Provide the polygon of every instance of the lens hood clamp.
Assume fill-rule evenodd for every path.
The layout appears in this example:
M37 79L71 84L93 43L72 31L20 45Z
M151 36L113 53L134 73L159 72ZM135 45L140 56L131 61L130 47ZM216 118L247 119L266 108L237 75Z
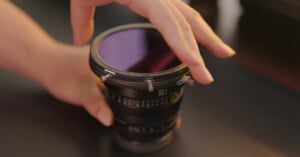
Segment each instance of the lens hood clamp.
M102 76L101 75L101 79L104 83L109 77L115 76L113 75L116 75L116 73L106 69L104 71L108 74L106 74Z
M153 84L153 80L149 79L144 81L146 81L147 82L148 86L148 90L149 92L153 92L154 90Z
M190 77L192 76L186 75L184 75L180 80L175 83L179 86L180 86L186 83L192 86L194 85L194 80Z

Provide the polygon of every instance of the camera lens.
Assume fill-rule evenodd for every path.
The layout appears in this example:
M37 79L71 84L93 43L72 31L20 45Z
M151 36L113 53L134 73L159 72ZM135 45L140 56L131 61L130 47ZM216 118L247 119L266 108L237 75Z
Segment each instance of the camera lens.
M185 83L190 80L189 72L187 66L179 61L165 42L161 35L152 25L144 23L140 24L132 24L116 27L102 33L93 42L91 47L90 64L92 70L104 83L106 87L104 94L115 116L115 121L114 125L116 132L116 141L119 145L127 150L138 153L148 153L163 148L171 142L175 125L183 95L183 88Z

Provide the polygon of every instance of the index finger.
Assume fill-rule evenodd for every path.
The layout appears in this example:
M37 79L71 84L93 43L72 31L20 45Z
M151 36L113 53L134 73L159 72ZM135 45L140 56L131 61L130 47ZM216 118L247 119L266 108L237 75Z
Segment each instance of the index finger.
M83 45L87 43L89 41L93 34L94 28L94 22L93 17L94 19L95 6L93 5L87 4L87 2L86 1L78 0L71 0L71 21L73 32L73 36L74 44L77 45Z
M180 12L173 12L177 10L171 8L172 3L167 0L162 1L158 0L154 1L145 0L141 0L137 1L133 0L132 3L128 4L133 10L137 12L148 18L153 25L159 30L165 39L168 44L173 50L180 60L186 64L187 64L192 74L197 81L204 84L208 84L212 82L213 78L207 69L202 58L199 54L199 49L196 50L192 44L195 43L187 41L195 40L190 27L188 23L184 19L179 17Z

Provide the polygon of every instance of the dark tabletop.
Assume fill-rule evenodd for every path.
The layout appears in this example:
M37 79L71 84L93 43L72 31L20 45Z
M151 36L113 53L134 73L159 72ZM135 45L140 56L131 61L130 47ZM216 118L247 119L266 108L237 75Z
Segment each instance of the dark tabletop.
M300 157L300 94L297 90L259 73L243 64L239 60L231 59L224 60L216 58L203 49L203 55L216 80L212 85L207 86L197 85L185 88L185 95L182 107L183 126L176 131L175 138L171 145L160 151L145 156L154 157L170 156L175 157L189 156L206 157ZM105 128L88 115L84 110L61 102L50 96L43 88L31 81L18 75L0 69L0 157L69 157L122 157L142 156L123 151L113 143L113 129ZM24 1L20 0L13 1L27 12L53 36L62 42L71 43L72 36L69 18L68 1L50 0L37 1L31 0ZM96 35L106 29L119 24L144 21L130 12L127 8L117 5L111 5L97 9L96 17ZM238 48L241 43L237 42L234 46Z

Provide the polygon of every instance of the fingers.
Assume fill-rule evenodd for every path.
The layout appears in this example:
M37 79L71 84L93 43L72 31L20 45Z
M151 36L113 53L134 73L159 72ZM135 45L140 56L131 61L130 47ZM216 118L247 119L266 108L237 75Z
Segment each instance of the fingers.
M221 57L230 57L234 55L235 53L236 52L227 45L218 37L204 20L199 13L186 4L180 0L173 0L176 7L180 10L187 20L191 26L195 36L199 42L213 52L216 56Z
M193 33L189 24L184 16L173 3L174 2L168 1L165 2L170 6L170 10L171 8L173 14L176 18L179 25L181 26L182 30L183 36L186 42L190 44L188 45L191 46L192 52L196 53L196 55L200 56L199 50L199 46L198 48L197 42L194 37Z
M192 74L197 81L204 84L208 84L212 82L213 78L205 66L204 62L201 56L192 32L190 27L184 17L177 9L172 3L171 1L167 0L161 1L163 0L148 1L150 0L141 0L137 1L133 0L129 5L131 9L149 18L150 22L160 31L168 44L174 51L181 61L188 65Z
M73 32L73 36L74 44L77 45L83 45L89 42L93 34L94 28L94 24L93 19L95 10L95 6L87 3L85 0L71 0L71 21Z
M88 90L91 92L86 92L86 95L84 96L83 106L88 112L91 115L105 126L111 126L113 123L113 114L112 112L99 89L95 83L93 87L91 87L93 88ZM84 92L83 94L85 94Z
M93 32L93 17L95 9L95 6L105 4L114 1L129 6L132 10L141 15L148 18L153 25L160 31L168 44L174 51L180 60L186 64L187 64L193 76L199 83L208 84L212 82L213 78L207 68L200 54L196 39L216 55L220 57L228 57L234 55L235 53L230 47L223 43L218 36L217 36L196 11L184 3L180 0L120 0L71 0L71 18L74 36L74 43L77 45L82 45L88 42L92 36Z

